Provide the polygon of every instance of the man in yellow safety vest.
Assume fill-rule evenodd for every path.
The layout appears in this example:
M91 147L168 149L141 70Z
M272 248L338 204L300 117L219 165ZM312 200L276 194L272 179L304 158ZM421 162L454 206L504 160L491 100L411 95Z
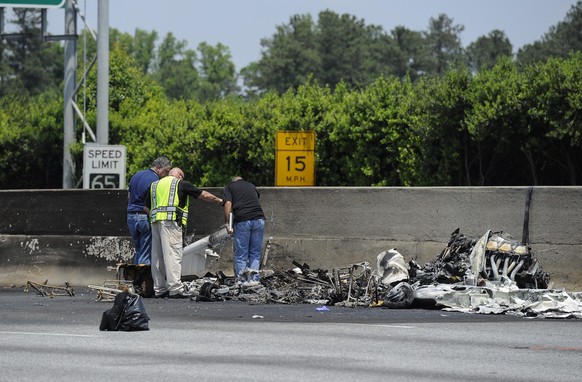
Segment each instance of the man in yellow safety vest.
M151 268L155 298L187 298L191 297L185 292L181 277L181 268L183 241L183 229L186 225L188 218L189 196L218 204L223 203L222 199L208 192L198 188L184 180L184 172L176 167L171 169L167 176L153 183L150 188L150 220L152 224L152 239Z

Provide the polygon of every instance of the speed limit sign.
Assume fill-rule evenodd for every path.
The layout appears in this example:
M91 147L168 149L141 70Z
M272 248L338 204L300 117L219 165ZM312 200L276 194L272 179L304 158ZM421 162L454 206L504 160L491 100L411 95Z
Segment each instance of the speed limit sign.
M83 175L83 189L90 189L117 188L125 188L126 164L126 147L122 145L105 145L93 144L87 143L84 148Z

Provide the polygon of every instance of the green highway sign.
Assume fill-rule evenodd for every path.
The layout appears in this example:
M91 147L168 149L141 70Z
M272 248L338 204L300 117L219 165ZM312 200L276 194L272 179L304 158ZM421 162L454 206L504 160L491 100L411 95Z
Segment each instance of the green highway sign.
M0 0L0 7L28 8L59 8L64 6L67 0Z

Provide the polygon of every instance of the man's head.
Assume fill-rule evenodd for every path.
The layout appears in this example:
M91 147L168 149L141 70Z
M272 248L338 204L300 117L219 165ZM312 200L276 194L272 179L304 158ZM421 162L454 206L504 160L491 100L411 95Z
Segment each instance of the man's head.
M235 182L236 181L244 179L242 177L237 175L237 176L232 177L231 182Z
M182 180L184 179L184 174L183 172L180 168L176 167L175 167L170 170L168 175L176 178Z
M160 178L167 176L172 166L171 162L168 158L164 156L160 156L153 161L151 165L151 168L158 176Z

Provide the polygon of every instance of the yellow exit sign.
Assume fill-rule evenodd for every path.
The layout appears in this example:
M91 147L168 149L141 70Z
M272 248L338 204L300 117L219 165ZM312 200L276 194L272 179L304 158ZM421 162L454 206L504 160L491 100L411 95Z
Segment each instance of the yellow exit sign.
M275 186L315 186L315 131L278 131L276 137Z

